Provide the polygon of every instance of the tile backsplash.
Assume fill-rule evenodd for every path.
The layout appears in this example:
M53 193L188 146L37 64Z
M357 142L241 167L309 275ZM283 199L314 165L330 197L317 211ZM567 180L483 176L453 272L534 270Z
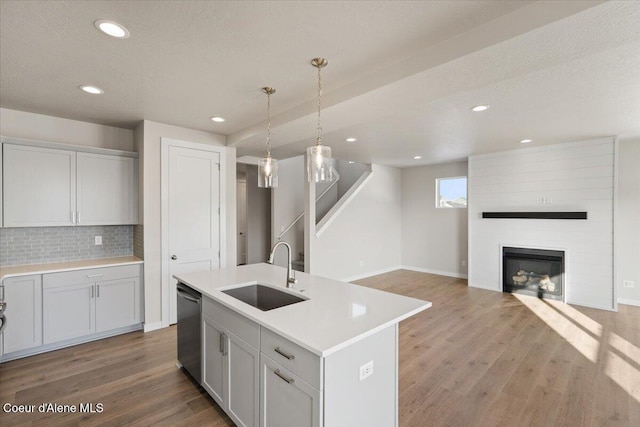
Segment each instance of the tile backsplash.
M87 226L63 227L0 228L0 266L57 262L123 256L129 256L133 254L133 226L128 225L120 226ZM95 245L95 236L102 236L102 245Z

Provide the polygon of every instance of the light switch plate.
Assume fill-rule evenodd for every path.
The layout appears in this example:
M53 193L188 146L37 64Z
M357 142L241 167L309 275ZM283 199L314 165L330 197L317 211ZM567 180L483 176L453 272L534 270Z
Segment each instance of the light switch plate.
M95 236L95 245L102 245L102 236Z

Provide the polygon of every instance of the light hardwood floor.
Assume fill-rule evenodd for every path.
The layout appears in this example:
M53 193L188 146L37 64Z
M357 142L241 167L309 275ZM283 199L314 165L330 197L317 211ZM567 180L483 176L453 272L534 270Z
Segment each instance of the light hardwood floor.
M618 313L609 312L470 288L464 280L407 271L398 271L358 281L362 285L432 301L432 308L400 324L400 422L401 426L594 426L615 425L640 427L640 308L621 305ZM55 426L150 425L229 426L234 425L207 395L176 368L175 326L146 334L137 332L6 363L0 364L0 403L33 404L48 402L77 405L81 402L103 403L104 411L99 414L7 414L0 411L0 426L29 425Z

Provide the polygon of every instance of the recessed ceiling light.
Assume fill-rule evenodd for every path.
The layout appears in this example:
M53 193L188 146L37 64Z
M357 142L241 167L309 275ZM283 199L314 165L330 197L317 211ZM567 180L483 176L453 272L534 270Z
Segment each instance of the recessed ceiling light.
M532 140L530 139L524 139L519 142L524 144L532 142Z
M413 158L416 160L418 160L422 158L422 156L414 156Z
M488 105L477 105L471 108L471 110L475 112L480 112L488 110L491 107Z
M224 118L217 116L212 116L214 117L210 117L210 118L212 121L220 123L220 122L224 122L225 120Z
M349 164L353 164L356 162L352 161L348 161Z
M95 94L103 94L104 92L103 90L95 86L87 85L83 85L78 87L86 93Z
M129 31L122 25L113 21L105 20L97 20L94 24L99 30L106 34L115 38L124 39L128 38L130 35Z
M353 137L346 138L346 141L349 142L353 142L357 141L357 138Z

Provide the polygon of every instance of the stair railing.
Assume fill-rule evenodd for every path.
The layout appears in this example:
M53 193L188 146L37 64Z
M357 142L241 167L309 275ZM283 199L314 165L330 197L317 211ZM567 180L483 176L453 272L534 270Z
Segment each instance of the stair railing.
M284 235L292 228L293 228L298 221L304 217L304 211L298 215L277 237L278 240L281 240ZM316 203L336 185L340 179L340 176L336 170L334 169L333 173L336 175L336 179L318 196L316 197L315 201Z

